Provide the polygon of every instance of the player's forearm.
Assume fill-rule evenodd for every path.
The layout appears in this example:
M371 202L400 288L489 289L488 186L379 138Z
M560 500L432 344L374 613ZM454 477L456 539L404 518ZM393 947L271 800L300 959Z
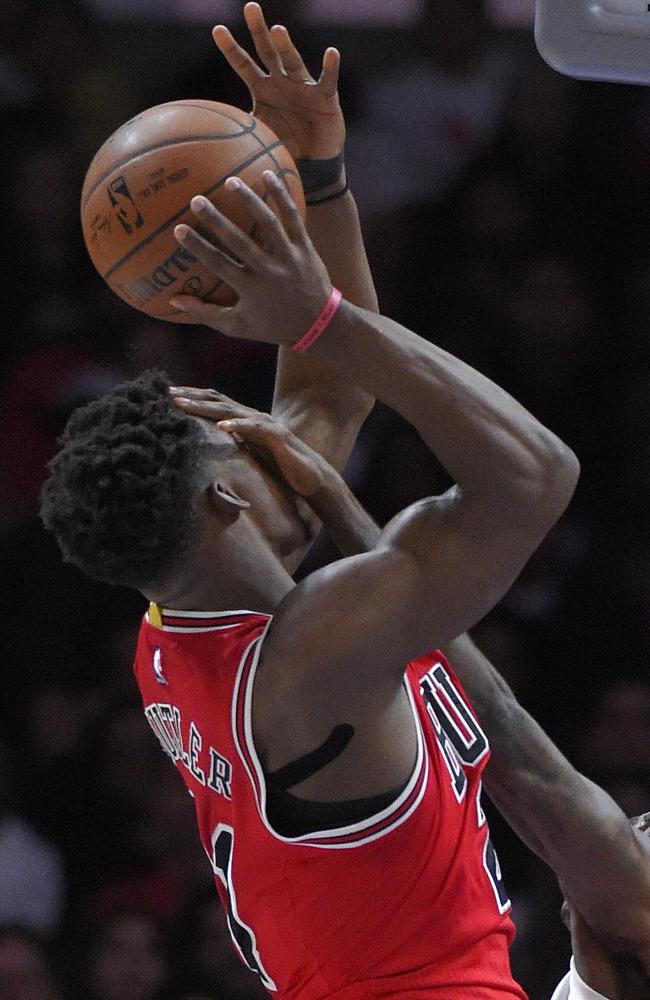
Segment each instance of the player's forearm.
M349 191L341 197L310 206L307 211L307 227L309 235L326 267L334 285L340 289L346 299L356 305L372 312L379 312L378 298L367 257L356 202Z
M286 347L281 347L278 356L273 411L300 436L303 424L309 423L311 443L341 471L348 458L362 424L373 406L373 397L351 382L344 374L309 355L300 355ZM307 225L310 236L328 270L334 286L338 287L348 301L374 312L378 310L377 297L365 250L356 204L350 192L307 209ZM315 423L320 423L318 438L314 438L313 429Z
M495 505L508 503L514 514L523 513L539 522L545 517L555 519L563 510L575 487L578 463L570 449L497 385L463 362L392 321L344 303L328 329L309 350L313 357L345 372L348 378L407 418L466 495L473 492Z
M484 778L485 788L500 812L525 843L552 867L572 901L600 937L612 939L614 933L628 940L631 952L649 931L645 921L650 919L650 853L644 852L622 811L605 792L576 771L533 718L521 706L504 680L466 635L452 642L445 651L473 704L493 750Z
M369 551L375 546L380 533L379 527L356 499L347 485L341 477L332 470L326 475L322 488L307 499L309 504L327 529L334 543L342 556L349 556Z

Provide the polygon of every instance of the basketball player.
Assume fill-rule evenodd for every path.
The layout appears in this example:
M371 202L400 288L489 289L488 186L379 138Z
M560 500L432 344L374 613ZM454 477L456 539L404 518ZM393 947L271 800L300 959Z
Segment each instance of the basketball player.
M646 1000L650 995L650 977L644 971L650 962L650 813L632 822L632 830L618 807L605 792L576 772L524 709L491 664L465 634L446 646L447 657L479 710L479 718L492 745L492 757L483 782L524 841L557 871L570 902L562 909L571 931L574 953L571 971L558 987L552 1000ZM342 554L371 550L381 532L330 467L275 420L210 391L187 389L177 391L192 399L195 414L216 422L228 417L230 432L254 449L261 460L271 463L295 495L308 498L323 488L324 481L338 482L338 489L328 488L334 499L327 507L326 525ZM599 928L603 940L599 940L589 924Z
M258 55L270 73L267 78L240 47L225 28L215 30L215 40L233 68L249 86L254 102L261 87L263 100L258 104L257 113L263 116L267 111L267 100L281 104L285 115L290 98L296 101L295 82L310 79L285 30L277 25L270 33L256 4L248 4L246 18ZM646 983L635 988L636 979L629 960L618 960L599 944L578 911L573 910L572 932L578 968L584 972L586 981L602 989L602 983L612 984L615 980L621 986L617 994L611 989L611 996L631 997L650 996ZM342 552L349 554L367 549L374 545L376 530L352 500L335 526L331 507L329 511L328 525ZM337 384L330 381L318 399L321 427L336 426L338 413L333 401L332 390ZM295 120L288 129L287 121L272 108L275 117L267 121L288 144L297 130ZM333 209L349 208L351 197L348 193L338 205L331 204L309 212L308 221ZM303 392L311 379L310 402L318 393L319 379L313 368L306 376ZM457 642L456 653L463 652L465 660L473 648L466 638ZM313 90L304 93L311 100L311 127L315 128ZM366 267L364 273L366 286L372 298L372 283ZM587 810L583 818L584 823L593 824L594 817ZM232 411L222 408L217 411L223 416L232 416ZM306 101L302 109L303 122L309 108ZM288 355L284 362L289 366L297 362ZM603 970L615 969L605 981ZM569 987L567 982L557 989L566 991ZM337 148L336 141L329 148L330 153ZM575 979L579 974L575 968L571 973ZM336 247L330 259L336 261ZM365 265L365 257L356 257L356 264L362 259ZM305 155L294 148L294 155ZM308 424L300 429L309 433ZM355 415L351 415L350 422L355 422ZM282 98L282 85L286 88ZM474 656L481 657L474 649ZM533 735L537 732L533 723ZM321 251L327 247L323 242ZM343 134L339 126L338 135Z
M391 522L370 552L341 560L295 585L289 573L304 523L290 489L224 428L192 416L192 401L175 406L162 379L147 376L73 414L43 493L43 520L56 536L66 558L94 577L139 589L152 602L139 636L136 670L147 717L194 795L199 827L240 953L270 991L289 998L431 997L522 998L509 972L507 899L478 798L488 744L437 648L480 619L505 592L571 498L578 464L570 450L503 391L468 366L396 324L345 301L336 309L330 279L283 184L269 172L264 183L278 215L235 177L226 184L257 225L261 248L202 198L192 201L202 232L179 226L177 239L237 291L240 301L231 309L193 301L198 317L229 335L295 346L318 316L331 322L309 350L312 358L340 373L408 419L457 483L446 495L414 504ZM464 732L464 767L450 747L449 727ZM309 500L321 518L333 497L317 490Z
M190 416L192 403L171 405L165 381L151 376L74 415L44 494L43 515L70 559L98 577L134 585L156 600L142 629L137 669L149 720L195 796L199 826L240 952L271 992L294 997L446 996L522 997L509 973L507 900L476 796L488 750L483 735L438 655L403 665L480 615L496 601L569 499L577 475L575 457L521 408L481 376L397 326L345 303L310 357L293 357L280 375L301 403L284 407L286 419L314 430L340 458L348 445L332 432L330 404L304 420L303 401L320 399L329 374L335 392L349 374L363 389L353 400L355 421L375 393L409 417L462 484L439 501L424 501L398 518L370 554L342 562L294 587L288 572L308 540L311 526L285 483L233 437ZM254 274L245 249L258 256L254 280L246 292L237 279L240 304L210 319L244 322L238 333L292 343L329 291L330 281L283 190L266 180L291 237L250 191L238 189L259 221L266 251L239 243L243 235L230 227L224 244L243 261L236 277ZM450 712L463 720L469 743L467 768L460 768L444 734ZM310 500L321 517L337 497L326 481ZM349 195L317 210L353 222ZM203 231L219 232L225 221L198 202ZM237 266L204 241L200 252L219 268ZM331 216L328 223L330 249L342 233ZM342 277L364 286L355 263ZM341 432L349 434L349 414L339 413Z

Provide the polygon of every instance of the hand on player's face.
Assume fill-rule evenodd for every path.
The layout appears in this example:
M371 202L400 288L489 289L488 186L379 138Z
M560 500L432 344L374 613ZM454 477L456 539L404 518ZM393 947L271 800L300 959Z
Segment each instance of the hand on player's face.
M203 196L192 199L192 208L202 233L186 225L178 225L174 232L177 241L213 273L238 292L239 300L235 306L225 307L207 303L190 296L174 297L170 305L190 315L194 322L204 324L232 337L281 344L293 344L307 331L324 306L332 287L327 271L311 242L297 208L283 182L272 171L265 171L264 178L266 192L276 206L277 214L238 178L229 178L226 185L230 193L241 201L247 215L253 219L261 246L231 222Z
M323 484L326 466L325 460L298 438L280 421L267 414L243 405L212 389L198 389L187 387L174 387L169 390L175 404L187 413L216 423L219 428L229 434L240 444L248 448L252 455L266 467L298 496L307 498L315 493Z
M281 25L267 26L262 9L257 3L247 3L243 13L256 51L266 73L236 41L227 26L219 25L213 29L213 40L231 67L248 87L253 103L253 114L273 130L295 158L327 159L342 153L345 140L345 125L338 97L338 80L340 56L336 49L328 48L324 55L321 75L317 82L308 71L286 28Z

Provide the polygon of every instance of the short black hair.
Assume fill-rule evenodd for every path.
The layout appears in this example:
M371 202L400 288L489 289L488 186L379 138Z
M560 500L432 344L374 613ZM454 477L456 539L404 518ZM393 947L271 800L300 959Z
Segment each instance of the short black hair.
M48 465L49 476L41 493L41 520L56 538L65 560L95 579L147 591L168 583L190 541L192 517L203 483L204 447L207 438L198 421L179 410L170 399L168 375L151 369L138 378L117 386L108 394L74 411L63 432L61 449Z

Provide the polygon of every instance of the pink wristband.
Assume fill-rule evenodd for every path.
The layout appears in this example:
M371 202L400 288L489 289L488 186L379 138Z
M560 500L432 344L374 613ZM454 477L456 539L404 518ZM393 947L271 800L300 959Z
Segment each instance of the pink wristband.
M292 345L293 350L300 353L304 352L317 340L327 327L335 315L338 310L342 300L342 294L337 288L333 287L329 297L322 310L314 322L306 332L297 342Z

